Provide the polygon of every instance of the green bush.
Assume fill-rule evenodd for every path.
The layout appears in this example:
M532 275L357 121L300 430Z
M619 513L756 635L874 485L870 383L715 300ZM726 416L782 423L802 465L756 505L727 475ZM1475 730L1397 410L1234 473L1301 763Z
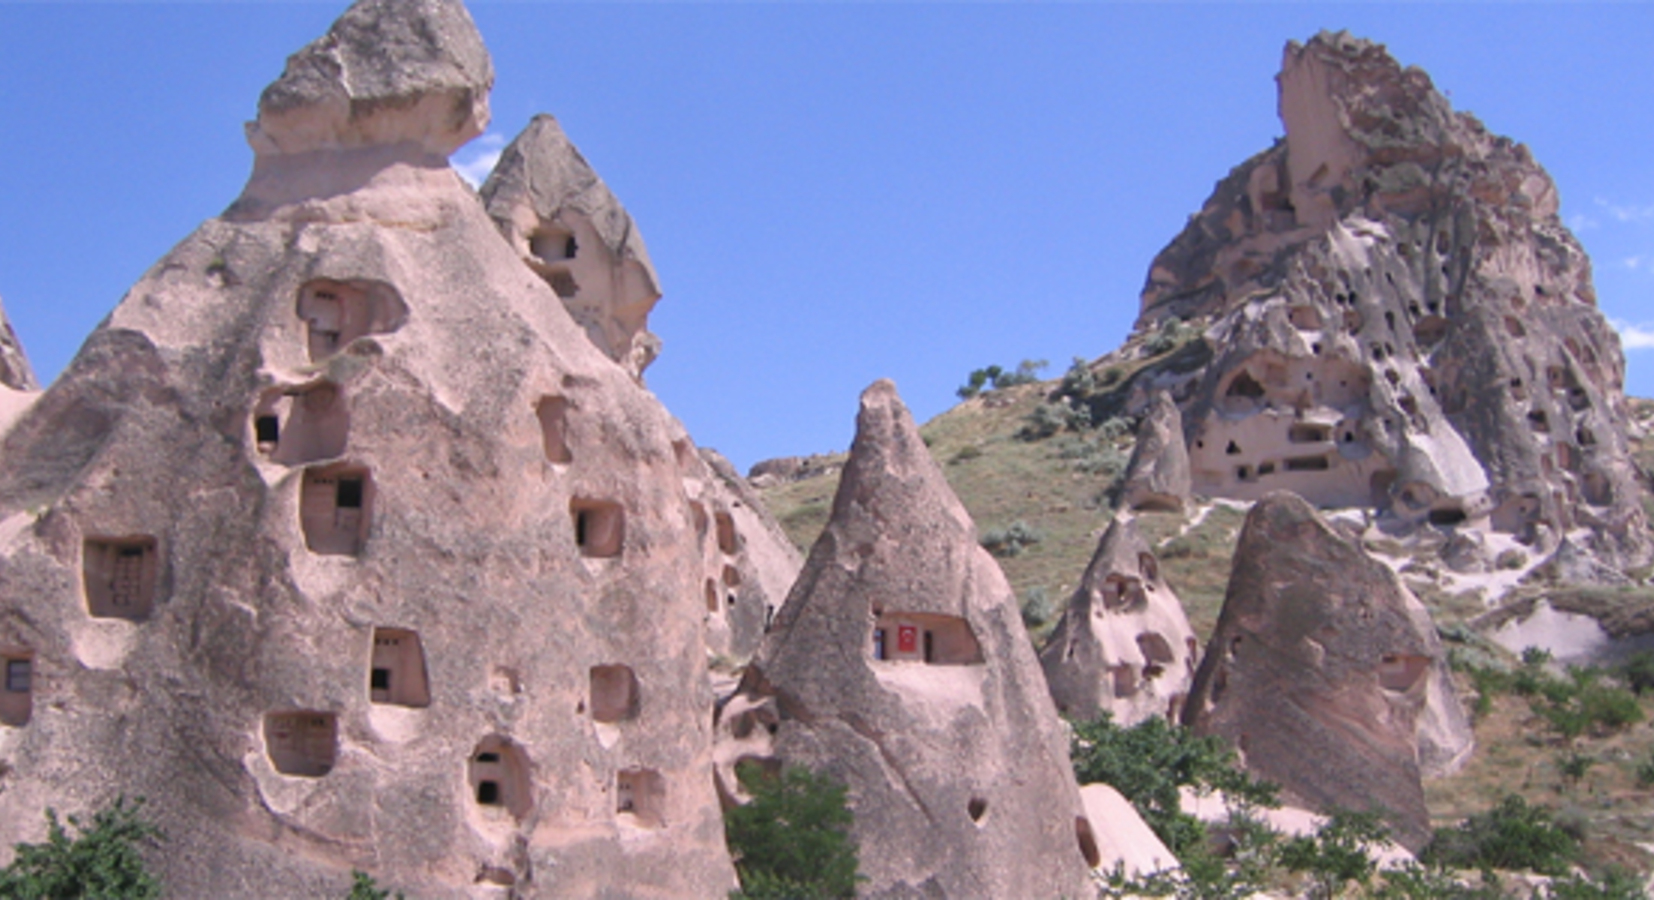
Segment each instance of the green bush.
M1164 321L1159 330L1144 343L1143 348L1147 356L1159 356L1177 348L1198 334L1198 329L1175 317Z
M850 832L854 817L846 805L847 791L844 785L802 767L790 767L774 775L757 764L739 765L737 775L753 800L725 813L726 838L743 887L730 895L733 900L818 900L853 897L859 877L857 847Z
M1088 407L1082 406L1074 407L1062 401L1051 403L1041 403L1027 415L1016 436L1025 441L1035 441L1050 437L1064 430L1082 431L1090 426L1090 412Z
M1070 366L1061 379L1057 392L1058 396L1069 397L1082 400L1092 395L1099 387L1098 380L1089 363L1083 357L1074 357Z
M161 896L160 883L147 871L139 848L154 845L164 838L161 831L142 817L143 798L128 802L121 796L108 808L94 813L89 826L73 815L67 817L68 825L79 833L71 837L53 809L47 808L48 835L44 845L17 844L13 863L0 872L0 897L16 900L152 900Z
M1287 870L1308 874L1318 889L1311 894L1330 900L1351 880L1366 887L1377 869L1369 849L1386 841L1390 833L1376 812L1333 809L1325 824L1313 835L1295 837L1282 844L1279 860Z
M1076 777L1081 784L1100 782L1110 784L1135 806L1146 822L1179 859L1204 848L1206 836L1204 825L1181 810L1179 788L1188 785L1200 790L1218 789L1239 802L1272 807L1278 805L1276 786L1255 780L1237 767L1235 753L1217 736L1199 736L1154 716L1127 729L1114 724L1108 712L1093 720L1074 723L1071 754Z
M1008 371L996 364L974 370L969 374L966 384L956 389L956 394L962 399L969 399L987 391L1019 385L1032 383L1038 381L1038 373L1049 366L1046 360L1023 360L1015 370Z
M1036 628L1050 622L1056 615L1055 605L1050 599L1044 586L1037 586L1030 589L1024 594L1020 608L1021 617L1025 625L1030 628Z
M981 536L979 543L992 554L999 557L1014 557L1020 554L1025 548L1042 540L1044 536L1021 519L1013 521L1007 528L989 530Z
M1550 812L1543 807L1529 805L1521 796L1507 795L1492 811L1472 816L1457 826L1437 830L1421 856L1422 861L1464 868L1528 869L1546 875L1562 875L1580 852L1580 840L1552 820Z
M1620 675L1632 691L1640 695L1654 690L1654 651L1645 650L1632 655L1619 668Z
M344 900L392 900L391 892L379 888L374 878L367 873L357 870L352 870L352 888ZM405 900L405 894L398 892L394 895L396 900Z
M1576 874L1554 880L1543 892L1535 891L1532 900L1644 900L1646 896L1642 882L1635 874L1614 867L1598 878Z

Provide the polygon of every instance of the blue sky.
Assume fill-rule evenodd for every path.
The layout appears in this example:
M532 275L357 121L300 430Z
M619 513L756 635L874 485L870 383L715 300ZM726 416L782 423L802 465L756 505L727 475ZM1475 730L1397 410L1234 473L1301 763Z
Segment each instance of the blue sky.
M1629 393L1654 397L1654 52L1654 6L1642 4L844 4L473 3L471 9L495 59L494 126L455 159L474 169L540 110L553 113L638 220L666 289L651 323L666 345L647 380L701 444L721 449L743 468L764 457L843 448L851 435L857 393L876 377L892 377L921 420L945 409L971 368L1045 358L1057 373L1073 355L1096 357L1117 345L1132 323L1147 264L1227 171L1280 135L1273 80L1284 41L1339 27L1387 44L1400 61L1425 68L1457 107L1530 146L1560 185L1565 216L1593 257L1600 305L1626 336ZM0 3L0 296L42 378L55 377L87 335L156 258L236 197L251 165L241 126L289 53L325 31L343 3Z

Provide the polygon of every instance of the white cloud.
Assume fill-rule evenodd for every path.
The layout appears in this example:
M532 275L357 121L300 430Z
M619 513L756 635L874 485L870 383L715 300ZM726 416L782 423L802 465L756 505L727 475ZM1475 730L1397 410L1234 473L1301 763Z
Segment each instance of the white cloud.
M502 135L495 133L488 133L481 136L451 157L450 162L457 173L474 188L480 187L499 160L506 140Z
M1633 323L1617 320L1609 320L1611 324L1619 334L1624 351L1654 349L1654 323Z
M1568 224L1569 228L1575 233L1579 233L1598 228L1600 223L1595 219L1582 213L1569 217Z
M1649 259L1644 255L1639 254L1622 259L1622 264L1624 267L1634 271L1648 267Z
M1612 203L1598 196L1594 201L1597 206L1618 222L1625 223L1654 219L1654 205L1621 205Z

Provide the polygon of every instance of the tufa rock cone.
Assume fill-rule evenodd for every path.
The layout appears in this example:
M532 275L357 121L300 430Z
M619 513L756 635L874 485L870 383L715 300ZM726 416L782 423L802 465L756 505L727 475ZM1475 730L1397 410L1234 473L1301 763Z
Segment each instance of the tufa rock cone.
M82 815L121 795L142 795L170 840L155 862L172 896L234 898L341 896L356 867L418 897L721 896L734 885L713 784L702 584L710 536L698 534L689 495L710 477L672 417L627 372L595 348L546 283L521 262L441 155L479 128L490 71L478 37L459 3L362 0L266 93L253 141L260 157L241 201L182 241L139 282L8 436L0 460L0 656L23 685L0 710L0 847L42 839L44 807Z
M564 133L554 117L542 113L507 146L480 192L487 210L517 254L549 284L598 348L637 377L660 353L660 340L647 330L647 317L662 293L639 231L628 213Z
M1383 808L1399 842L1417 852L1431 837L1420 774L1444 774L1468 757L1474 738L1453 690L1444 652L1428 613L1390 569L1332 530L1301 497L1280 491L1258 501L1249 514L1237 544L1230 583L1218 624L1199 667L1183 720L1198 732L1222 735L1240 750L1246 769L1277 784L1312 810Z
M878 381L862 395L856 436L827 525L736 697L724 707L720 730L786 762L825 771L848 784L865 883L863 897L1057 897L1089 893L1088 865L1098 862L1097 843L1078 796L1060 724L1024 631L1012 592L994 561L977 543L975 526L944 480L890 381Z
M1236 167L1150 268L1137 327L1147 332L1176 317L1201 323L1206 347L1177 355L1177 372L1156 368L1143 383L1175 383L1187 428L1195 493L1252 500L1285 488L1320 506L1371 506L1383 511L1393 530L1427 524L1507 532L1547 553L1564 532L1589 528L1591 551L1619 568L1643 563L1653 552L1627 447L1623 360L1617 336L1596 308L1587 256L1557 216L1557 189L1526 147L1490 133L1471 115L1454 112L1420 69L1400 67L1379 44L1324 32L1303 45L1288 44L1277 81L1285 139Z
M1086 720L1103 712L1110 712L1117 723L1128 726L1156 715L1178 722L1198 658L1198 645L1179 599L1159 573L1159 565L1131 518L1117 518L1110 524L1067 607L1040 653L1041 664L1059 712Z
M1191 495L1191 480L1189 456L1182 426L1182 414L1168 392L1159 392L1138 428L1137 438L1121 487L1121 505L1130 510L1181 512L1187 505Z
M38 398L40 388L33 369L9 320L0 305L0 436ZM5 451L0 444L0 455Z

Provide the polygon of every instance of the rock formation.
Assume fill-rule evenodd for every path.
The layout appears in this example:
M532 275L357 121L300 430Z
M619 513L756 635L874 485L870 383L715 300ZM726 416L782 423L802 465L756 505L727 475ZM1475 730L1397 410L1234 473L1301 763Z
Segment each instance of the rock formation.
M685 485L697 534L703 546L703 594L706 612L708 650L741 661L751 658L797 577L802 563L798 551L756 493L721 454L702 447L696 460L685 464Z
M0 436L38 396L39 385L22 345L0 305Z
M1548 553L1556 537L1575 528L1590 528L1592 551L1621 568L1650 559L1650 540L1625 439L1624 365L1617 336L1596 308L1586 254L1557 216L1557 189L1522 144L1491 134L1472 115L1454 112L1420 69L1400 67L1381 46L1341 34L1320 34L1304 45L1288 44L1277 83L1286 138L1235 168L1149 270L1138 329L1157 329L1173 317L1201 323L1210 352L1201 366L1158 367L1141 380L1145 389L1175 389L1183 411L1196 494L1252 499L1286 488L1321 506L1375 506L1399 526L1461 524L1515 534Z
M990 556L977 545L975 527L929 454L892 384L881 380L863 393L856 436L829 521L737 694L723 709L719 729L785 761L827 772L849 785L865 883L863 897L1076 897L1090 892L1086 866L1098 863L1097 843L1074 783L1063 734L1008 585Z
M1087 719L1108 711L1117 723L1129 726L1156 714L1178 722L1198 658L1198 645L1179 599L1160 575L1159 565L1131 518L1117 518L1108 528L1067 607L1040 653L1041 664L1059 712Z
M661 295L656 274L632 218L569 140L553 116L541 114L507 146L480 192L489 214L524 261L547 282L598 348L637 377L659 355L660 341L647 330L647 317Z
M484 126L491 66L458 0L361 0L266 90L249 137L258 159L242 198L171 250L131 291L0 446L0 652L9 684L0 721L0 848L42 839L44 807L80 814L123 794L144 796L170 840L155 862L171 896L238 898L343 896L354 866L418 897L721 896L734 885L713 784L702 598L705 546L684 481L707 476L677 424L628 372L596 349L541 278L523 264L444 156Z
M1189 457L1182 426L1181 414L1169 393L1161 392L1149 408L1139 426L1136 443L1121 486L1121 505L1128 510L1182 511L1190 499L1191 477Z
M1330 528L1303 499L1284 491L1267 495L1252 508L1238 541L1229 586L1219 621L1197 673L1183 721L1198 732L1220 734L1238 748L1247 769L1282 786L1290 798L1313 810L1384 807L1398 840L1416 852L1431 836L1420 779L1422 773L1445 773L1469 756L1473 736L1452 688L1444 652L1428 613L1390 569Z

